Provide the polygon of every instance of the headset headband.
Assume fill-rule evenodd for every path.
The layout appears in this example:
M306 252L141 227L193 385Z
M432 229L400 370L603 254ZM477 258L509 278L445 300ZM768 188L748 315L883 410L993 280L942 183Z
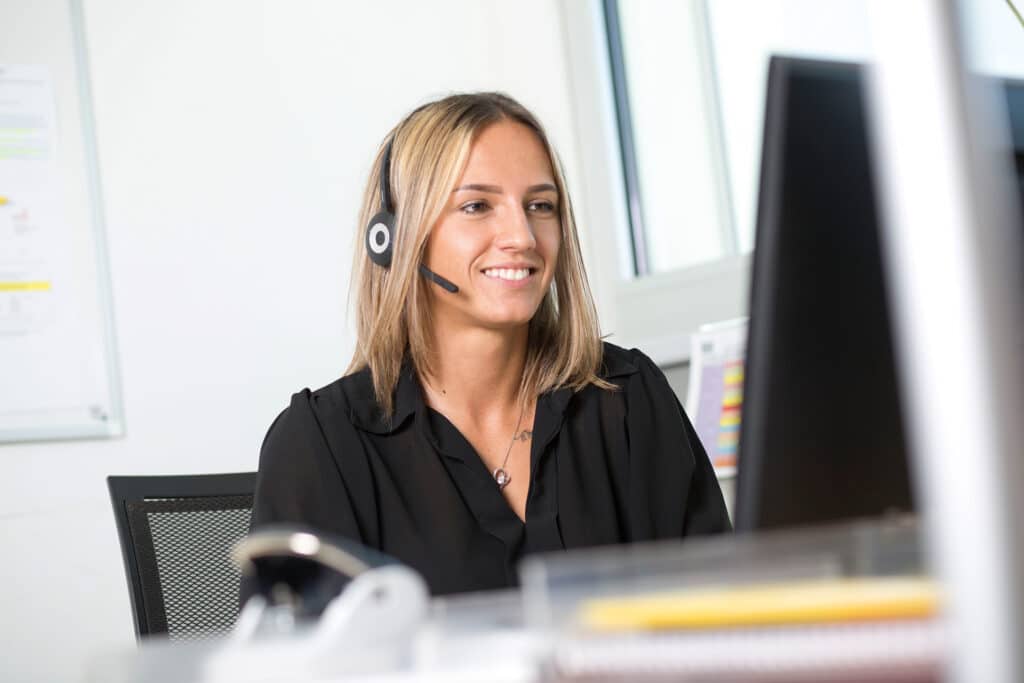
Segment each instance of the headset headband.
M393 140L393 136L388 142L385 149L380 171L379 184L381 203L381 210L393 214L394 210L390 185L390 170Z

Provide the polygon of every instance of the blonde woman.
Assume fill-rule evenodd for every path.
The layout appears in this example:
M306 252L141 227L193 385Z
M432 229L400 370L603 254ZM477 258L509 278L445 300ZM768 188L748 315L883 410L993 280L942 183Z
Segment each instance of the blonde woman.
M363 198L353 283L358 319L358 346L346 376L316 391L300 391L270 428L262 447L253 526L279 522L307 524L381 550L419 571L435 594L515 586L517 560L530 553L721 532L730 528L722 495L704 450L662 372L643 353L602 343L564 178L542 127L531 113L505 94L480 93L449 96L416 109L390 132L378 154Z

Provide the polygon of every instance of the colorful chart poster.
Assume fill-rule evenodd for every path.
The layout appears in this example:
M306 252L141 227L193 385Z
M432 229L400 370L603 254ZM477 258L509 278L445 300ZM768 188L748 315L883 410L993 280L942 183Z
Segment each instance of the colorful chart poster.
M744 318L702 326L692 339L690 382L687 399L687 411L718 475L727 476L735 473L738 450L742 408L747 322Z

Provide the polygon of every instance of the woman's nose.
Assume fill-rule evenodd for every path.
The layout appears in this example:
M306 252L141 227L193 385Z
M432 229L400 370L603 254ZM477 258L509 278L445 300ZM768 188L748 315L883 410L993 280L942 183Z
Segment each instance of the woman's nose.
M522 250L532 249L537 245L530 219L525 208L517 207L509 211L501 223L500 231L498 236L497 243L500 248Z

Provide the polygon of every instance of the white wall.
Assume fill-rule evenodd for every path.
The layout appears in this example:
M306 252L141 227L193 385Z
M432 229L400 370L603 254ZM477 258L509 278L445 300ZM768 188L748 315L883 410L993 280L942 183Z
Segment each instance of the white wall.
M0 585L4 586L0 680L79 680L90 653L134 645L128 595L104 477L110 474L187 473L253 470L266 427L296 389L327 384L345 369L353 342L343 314L357 202L375 147L400 116L429 97L466 89L504 89L533 109L547 126L574 179L575 159L559 12L554 1L451 0L350 2L301 0L85 0L118 342L126 413L126 435L123 439L0 446L4 476L0 478Z

